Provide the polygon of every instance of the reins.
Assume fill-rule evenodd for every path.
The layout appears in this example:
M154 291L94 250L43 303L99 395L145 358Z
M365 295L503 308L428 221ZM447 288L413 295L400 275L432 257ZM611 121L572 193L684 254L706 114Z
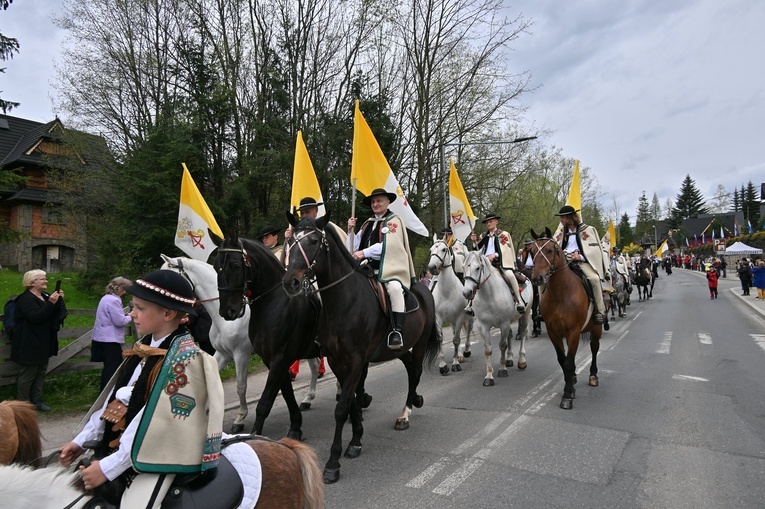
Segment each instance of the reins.
M316 265L316 261L322 249L329 252L329 245L326 236L326 232L317 228L314 228L302 235L295 235L295 242L306 264L307 269L303 279L303 290L306 294L313 293L317 293L335 286L341 283L350 277L357 271L358 267L352 267L351 271L338 279L323 287L318 287L314 289L313 282L316 281L314 271ZM321 237L321 241L315 252L312 260L310 261L301 243L302 240L309 237L312 233L318 233Z
M541 254L545 261L547 262L550 269L546 274L548 279L553 275L569 266L570 261L564 257L565 262L561 267L556 268L554 263L543 253L542 249L548 245L551 241L553 243L555 255L559 253L559 248L557 244L550 238L538 238L537 241L544 240L544 245L538 246L537 253L533 254L532 258L536 263L536 257Z
M242 303L240 307L239 318L243 316L247 306L252 304L282 285L280 280L273 286L256 297L248 298L247 293L252 281L248 269L252 267L251 260L241 241L242 240L238 240L238 248L219 248L218 253L237 253L242 255L243 263L243 285L242 289L235 289L218 286L219 295L221 292L234 293L241 293L242 297ZM221 265L225 267L225 259Z

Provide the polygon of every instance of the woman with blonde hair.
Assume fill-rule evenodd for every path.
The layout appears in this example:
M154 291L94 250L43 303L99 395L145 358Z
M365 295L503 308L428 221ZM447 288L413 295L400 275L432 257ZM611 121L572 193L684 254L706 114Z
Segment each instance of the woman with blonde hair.
M125 328L131 321L130 316L123 311L122 296L126 293L125 288L133 284L130 280L119 276L112 279L106 287L105 294L101 299L97 309L91 345L91 362L103 362L104 367L101 375L100 388L102 391L122 362L122 352L125 339Z
M50 294L46 292L48 281L44 270L30 270L23 275L23 283L25 290L16 300L15 326L11 351L11 360L20 365L17 384L17 399L21 401L29 401L40 411L46 412L52 409L42 401L42 394L49 358L58 354L58 341L57 334L61 324L61 310L63 306L63 291L59 290Z

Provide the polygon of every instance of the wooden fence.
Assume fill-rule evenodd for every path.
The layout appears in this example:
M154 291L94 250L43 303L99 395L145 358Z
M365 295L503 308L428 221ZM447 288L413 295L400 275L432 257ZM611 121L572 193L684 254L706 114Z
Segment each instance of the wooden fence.
M59 332L58 336L59 340L75 339L71 343L59 348L58 356L50 357L47 374L53 374L100 370L104 366L99 362L90 362L91 345L93 329L89 327L64 327ZM11 347L8 335L3 330L0 336L0 386L14 384L19 370L19 365L10 360L10 351ZM70 315L95 315L96 310L88 310L68 309ZM128 335L135 338L135 333L132 324L128 327ZM125 312L130 311L126 307Z

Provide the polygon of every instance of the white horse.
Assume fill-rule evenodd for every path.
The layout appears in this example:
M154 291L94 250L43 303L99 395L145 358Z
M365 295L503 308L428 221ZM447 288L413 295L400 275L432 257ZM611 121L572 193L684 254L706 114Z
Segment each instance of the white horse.
M184 257L172 258L162 254L164 263L161 268L177 271L189 280L197 296L207 309L212 319L210 334L210 340L216 352L215 357L220 371L233 361L235 365L237 381L237 392L240 404L237 416L232 426L232 433L238 433L243 430L245 418L248 414L246 398L249 361L254 349L249 337L248 328L250 317L250 307L245 305L245 313L241 318L231 321L224 320L219 313L219 296L217 286L217 275L211 264ZM316 394L316 387L318 376L319 358L308 360L311 371L311 380L308 393L299 406L301 410L308 410Z
M525 354L525 342L528 336L528 326L530 321L533 292L531 282L527 281L521 292L521 297L527 304L524 313L520 313L516 310L512 292L499 271L491 265L490 261L478 251L472 251L467 255L464 266L465 281L462 295L466 298L473 298L473 308L478 327L483 337L487 367L487 373L483 383L484 386L494 386L494 381L491 360L492 349L490 333L493 326L501 330L500 348L501 354L500 362L501 366L497 374L498 377L508 377L507 368L513 366L512 339L512 323L518 322L521 343L518 356L518 369L525 369L527 365Z
M465 314L464 309L468 301L462 295L463 285L456 273L455 266L455 254L452 248L443 240L437 240L434 234L434 243L430 249L430 255L428 263L428 270L433 276L430 287L435 302L436 312L436 322L439 328L445 323L452 324L454 350L451 371L461 371L461 363L471 355L470 346L470 337L473 326L474 318ZM439 366L441 374L447 374L448 370L442 350L439 360ZM464 328L465 334L465 340L464 349L460 349L460 335Z
M29 467L14 465L0 466L0 491L4 501L1 506L8 509L18 509L34 507L41 509L59 509L77 500L71 508L82 508L92 497L85 494L74 485L80 480L79 472L68 468L46 468L35 470Z

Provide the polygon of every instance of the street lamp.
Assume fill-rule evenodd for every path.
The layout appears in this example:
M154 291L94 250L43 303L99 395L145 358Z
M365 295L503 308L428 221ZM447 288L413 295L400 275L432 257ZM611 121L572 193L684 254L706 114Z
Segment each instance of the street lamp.
M449 227L450 222L449 203L449 189L447 184L448 180L448 174L445 165L445 147L457 146L458 147L476 145L498 145L520 143L537 139L537 136L529 136L525 137L519 137L509 141L495 141L477 142L455 143L442 143L440 147L440 153L442 181L442 189L444 201L444 213L445 227Z

